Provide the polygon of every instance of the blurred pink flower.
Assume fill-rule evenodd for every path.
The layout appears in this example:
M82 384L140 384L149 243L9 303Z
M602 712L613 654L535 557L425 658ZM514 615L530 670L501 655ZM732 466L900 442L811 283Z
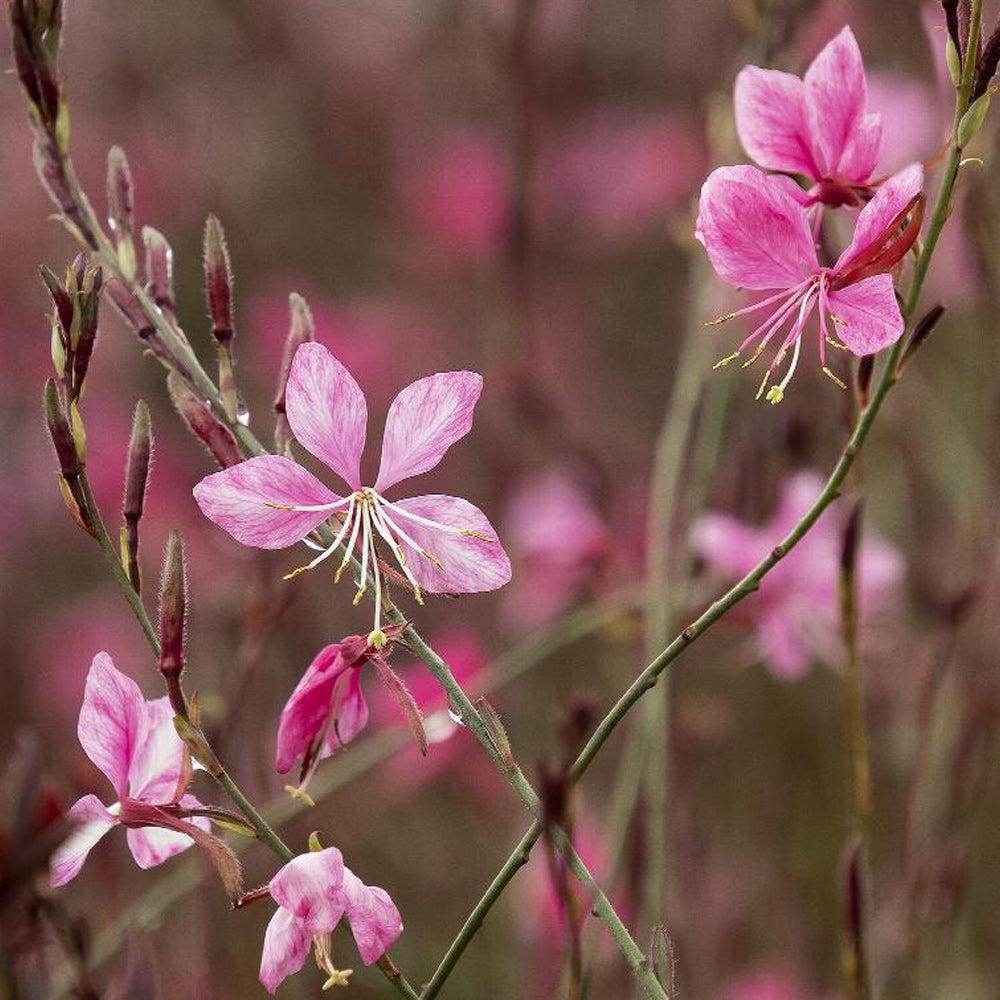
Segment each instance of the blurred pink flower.
M789 681L805 674L814 660L835 661L840 647L840 616L838 592L838 570L842 545L843 515L835 504L762 581L759 592L750 598L760 652L774 676ZM810 470L792 474L783 487L777 511L766 525L759 529L724 514L708 513L694 526L693 543L712 571L729 580L744 576L792 529L820 495L825 479ZM900 580L904 570L902 558L895 549L867 531L861 547L858 566L861 621L873 614Z
M723 994L722 1000L806 1000L805 996L797 986L792 978L785 973L777 970L759 970L743 976L729 986Z
M156 810L133 808L141 805L199 807L195 797L181 794L185 747L174 730L172 709L166 697L146 702L134 681L117 670L107 653L97 653L88 674L78 728L79 741L87 755L112 784L119 800L108 808L92 793L75 802L66 816L77 826L52 856L50 870L52 885L63 886L78 874L91 850L115 824L127 825L127 845L140 868L154 867L191 846L192 839L177 829L191 824L200 829L208 829L208 820L198 818L183 824ZM148 827L145 821L159 814L165 828ZM130 827L130 813L144 816L143 826Z
M287 419L298 442L342 477L352 490L347 498L335 494L303 467L279 455L258 456L201 480L193 492L204 514L244 544L264 548L285 548L301 540L335 513L343 518L334 541L301 570L314 568L348 540L337 578L359 542L361 565L360 596L371 582L375 589L374 626L368 640L378 646L386 641L381 629L382 579L378 566L377 535L387 544L420 603L422 589L436 593L471 593L497 589L510 579L510 563L484 513L464 499L443 495L428 495L390 502L381 495L385 489L436 466L448 448L471 429L474 408L482 389L482 376L472 372L445 372L416 381L396 395L387 415L380 467L374 487L361 487L360 463L366 435L367 407L363 392L348 371L320 343L305 343L298 349L291 367L286 397Z
M265 988L273 994L283 980L303 967L315 937L331 933L345 914L364 964L368 965L377 960L399 936L403 928L399 913L386 891L378 887L368 887L344 865L341 852L334 847L295 857L279 870L270 882L269 891L279 908L270 921L265 933L259 977ZM330 960L327 943L318 937L316 945L318 965L332 977L327 985L343 984Z
M485 133L469 130L444 136L428 155L428 162L413 164L412 151L408 149L398 182L404 204L420 229L431 234L452 249L481 257L493 257L501 251L507 223L510 198L510 178L502 147L494 138Z
M765 175L751 166L720 167L709 176L703 188L696 233L719 276L727 283L755 290L781 290L724 318L770 309L770 314L726 361L732 360L757 341L748 365L755 361L786 322L791 324L774 357L757 394L760 398L769 379L791 348L793 357L781 382L767 390L768 402L779 403L797 366L805 323L818 305L820 363L826 373L826 343L838 341L858 356L876 353L899 339L904 328L890 271L906 254L919 232L922 167L914 163L883 183L858 216L853 238L832 267L821 267L807 215L795 193L801 191L790 179ZM899 236L897 231L911 209L915 216ZM834 322L837 341L830 336L829 321Z
M594 568L609 554L610 542L608 529L589 500L571 477L561 470L550 470L520 484L509 497L504 522L512 551L519 562L518 583L505 594L505 613L512 623L529 628L545 624L567 607L594 576Z
M605 108L586 114L543 146L539 159L536 195L539 223L547 231L567 227L610 242L631 238L648 226L665 231L668 207L693 191L704 170L705 151L699 132L689 123L674 115L643 115Z
M810 194L815 200L833 206L861 203L852 189L868 186L882 150L882 116L868 111L866 82L860 50L850 27L845 27L818 55L801 78L789 73L749 66L740 71L735 84L734 105L738 135L746 151L762 168L805 176L815 182Z

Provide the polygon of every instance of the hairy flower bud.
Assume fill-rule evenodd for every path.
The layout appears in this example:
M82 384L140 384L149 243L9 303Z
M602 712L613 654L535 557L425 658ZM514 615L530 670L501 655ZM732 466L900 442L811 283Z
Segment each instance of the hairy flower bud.
M137 266L134 239L134 192L133 183L127 159L123 150L119 146L111 147L108 156L107 186L108 222L117 247L119 265L126 280L134 280Z
M171 372L167 380L169 394L177 411L193 434L202 442L222 468L234 466L243 460L237 441L230 430L213 414L209 405L198 397L176 373Z
M187 612L187 588L182 538L178 532L172 531L168 540L161 578L159 631L161 647L159 670L166 681L173 706L178 715L187 716L187 707L180 692L179 679L185 665L184 654L186 616Z
M215 339L221 344L228 344L233 336L232 292L233 280L229 253L222 227L217 217L209 214L204 231L204 261L205 283L209 312Z
M297 293L292 293L289 298L290 316L290 326L285 342L276 395L273 406L276 414L275 443L278 454L288 454L293 437L287 420L285 400L289 374L295 353L302 344L315 340L315 326L312 314L305 299Z
M141 579L138 561L138 551L139 541L138 526L143 514L145 493L147 489L152 445L151 427L148 406L141 399L136 406L132 427L126 467L124 499L122 511L125 522L125 553L128 574L133 587L138 594L141 590Z
M83 465L80 460L69 423L63 411L55 381L50 378L45 383L44 394L46 421L59 463L61 475L70 482L76 481L83 470Z
M168 241L157 229L145 225L142 230L142 237L146 251L145 262L146 290L160 309L169 315L173 315L175 302L173 279L173 251Z

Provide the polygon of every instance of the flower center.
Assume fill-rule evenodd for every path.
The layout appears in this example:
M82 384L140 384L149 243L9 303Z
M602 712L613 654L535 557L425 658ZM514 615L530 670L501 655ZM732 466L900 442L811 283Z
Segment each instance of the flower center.
M424 605L422 591L407 561L404 543L441 570L445 568L441 560L417 542L400 522L418 525L445 533L470 537L491 543L496 540L469 529L450 525L415 514L400 504L388 501L371 487L363 487L347 497L330 504L309 506L266 504L277 509L300 511L330 511L332 517L343 518L334 539L310 562L283 576L288 580L317 566L345 544L343 558L334 575L334 582L338 583L344 571L350 564L356 548L360 546L360 568L353 605L358 604L371 585L374 589L374 627L368 637L368 644L382 650L389 642L380 626L384 599L383 568L379 566L378 538L382 539L391 551L417 602Z

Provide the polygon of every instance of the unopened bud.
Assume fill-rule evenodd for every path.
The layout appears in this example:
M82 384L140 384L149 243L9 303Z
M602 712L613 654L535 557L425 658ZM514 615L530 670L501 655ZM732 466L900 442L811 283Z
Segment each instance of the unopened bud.
M77 399L82 395L98 331L100 294L103 284L103 270L99 267L92 267L85 272L78 296L79 321L76 345L73 361L72 386L72 399Z
M367 656L387 691L400 708L423 755L427 755L427 739L420 710L415 700L403 681L389 666L380 654L372 653Z
M959 123L956 134L957 145L960 149L964 149L979 131L983 123L990 104L991 93L987 91L977 98L966 111Z
M161 578L159 631L161 648L159 670L167 683L170 692L170 682L178 680L185 666L184 655L185 631L187 608L187 590L183 546L180 534L174 530L168 539ZM182 708L174 703L175 710L180 715L187 715L186 705ZM170 700L174 702L173 692Z
M488 734L500 758L507 768L513 768L515 764L509 740L499 715L485 697L481 697L475 701L475 707L485 726Z
M143 226L142 236L146 251L145 262L146 289L158 307L165 312L173 314L175 303L173 277L173 251L165 237L153 227Z
M870 392L874 370L874 355L865 355L860 360L857 371L857 387L858 399L862 408L867 407L870 397Z
M46 381L44 389L44 397L47 427L55 449L60 468L61 475L71 483L75 481L83 470L83 466L78 454L71 428L63 410L55 382L51 378Z
M229 253L222 227L215 215L209 215L206 223L204 235L204 261L205 283L210 318L213 326L213 334L219 343L228 345L233 335L232 290L233 282Z
M286 395L288 378L293 358L301 345L315 340L315 326L312 314L305 299L297 293L292 293L289 298L290 316L290 324L284 347L276 395L273 406L276 413L275 444L278 454L287 454L293 437L286 416Z
M72 325L73 313L73 301L71 295L63 288L54 272L43 264L40 268L40 274L53 301L55 309L54 317L63 331L64 337L64 346L68 346L69 331Z
M167 382L169 395L177 411L193 434L201 441L223 469L237 464L243 460L237 441L232 433L213 413L209 405L198 397L175 372L168 374Z
M134 195L132 179L127 159L123 150L116 145L109 150L108 160L107 183L108 223L117 246L119 266L126 280L133 281L136 273L136 257L134 241Z
M147 404L141 400L137 404L133 420L126 466L125 488L122 512L125 520L124 539L124 562L135 593L141 593L141 579L138 560L139 537L138 526L143 514L145 494L147 490L152 443L150 419Z
M982 52L977 62L971 97L975 99L985 94L1000 62L1000 20L999 20L983 47Z

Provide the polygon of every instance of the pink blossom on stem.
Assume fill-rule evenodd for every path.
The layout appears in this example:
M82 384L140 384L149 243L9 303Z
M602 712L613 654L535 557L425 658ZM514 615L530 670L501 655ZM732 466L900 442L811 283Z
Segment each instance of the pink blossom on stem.
M337 970L333 966L327 937L346 915L363 962L368 965L377 960L399 936L403 928L399 913L386 891L378 887L367 886L344 865L341 852L333 847L295 857L279 870L270 883L270 894L279 907L265 931L259 977L264 987L273 994L282 981L302 968L314 941L318 966L330 977L326 985L345 984L350 970Z
M369 642L379 648L387 642L381 624L384 584L378 545L385 544L420 604L423 590L435 593L471 593L498 589L510 580L510 562L485 514L466 500L446 495L426 495L389 502L383 493L404 479L434 469L450 446L471 430L474 408L482 389L482 376L468 371L441 373L418 380L399 392L388 411L379 472L373 487L362 486L359 466L366 436L367 406L363 392L350 374L322 344L308 343L298 348L291 367L286 394L287 420L298 442L345 480L351 492L342 498L295 462L275 455L258 456L202 479L193 492L204 514L243 544L264 548L284 548L304 539L319 525L332 518L336 538L299 572L316 567L346 543L336 580L358 549L361 565L357 602L370 586L375 592L375 618Z
M49 868L53 886L62 886L77 876L93 846L115 825L126 825L128 845L137 864L144 869L158 865L192 845L192 839L176 828L185 824L147 807L168 807L197 808L201 804L192 796L183 794L184 746L174 730L172 709L166 697L145 701L135 681L118 671L107 653L97 653L89 670L78 725L78 736L85 753L110 781L119 799L108 808L93 794L81 797L66 814L76 827L54 854ZM199 818L188 821L198 828L207 830L209 821ZM141 825L129 823L131 815L141 818ZM163 820L165 829L154 826L158 816Z
M923 212L923 167L914 163L883 183L858 216L852 240L832 267L821 266L805 209L793 192L800 190L790 179L765 175L750 165L715 169L703 186L696 233L718 275L730 285L770 292L766 297L715 322L765 310L767 316L718 368L754 347L744 367L752 365L774 339L779 346L756 395L760 399L773 375L791 350L791 360L781 381L767 389L767 401L780 402L799 361L802 333L814 309L819 311L818 337L820 362L824 372L843 386L825 363L828 344L864 357L892 345L903 333L904 323L896 298L892 273L916 240Z
M860 50L851 29L846 27L822 49L802 78L782 71L747 66L738 74L735 85L734 106L738 135L748 155L765 169L803 175L814 182L809 200L835 206L846 204L860 205L861 200L855 189L868 187L880 156L882 144L882 117L868 110L867 86Z
M805 674L814 660L836 661L841 649L838 575L842 544L843 514L836 504L826 511L808 534L775 567L761 583L759 592L750 598L760 653L771 672L782 680L794 680ZM694 546L713 572L727 579L741 578L781 541L809 509L822 491L824 479L816 473L802 470L791 477L784 486L775 515L760 529L719 513L709 513L700 518L693 530ZM900 580L905 566L897 550L867 531L861 546L858 562L859 600L862 621L875 612Z

